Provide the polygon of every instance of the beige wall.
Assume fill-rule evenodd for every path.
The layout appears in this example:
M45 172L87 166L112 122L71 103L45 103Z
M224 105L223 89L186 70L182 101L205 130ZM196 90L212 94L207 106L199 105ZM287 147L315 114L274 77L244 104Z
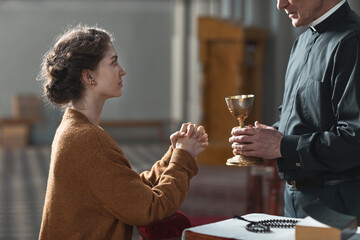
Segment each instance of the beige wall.
M120 1L68 1L64 0L50 1L24 1L0 1L0 8L0 97L0 117L11 116L11 99L14 94L40 94L40 86L35 80L38 73L42 56L51 44L54 37L64 30L66 26L81 23L91 25L97 24L113 32L116 40L114 45L119 55L120 64L126 69L128 75L124 77L124 89L122 98L109 100L105 105L102 118L121 119L170 119L171 39L173 32L173 3L169 1L154 0ZM50 142L61 115L59 110L47 106L44 110L45 121L35 127L33 136L36 143Z
M103 118L122 119L174 119L178 121L201 121L201 71L198 59L196 15L211 14L222 18L221 12L229 17L230 12L221 8L221 0L172 1L162 0L124 0L120 1L104 0L100 1L92 0L59 0L31 1L23 0L21 1L0 1L0 73L0 117L11 116L11 97L15 94L40 93L40 86L35 80L39 69L41 57L50 45L54 36L62 31L67 25L81 22L87 24L97 24L113 32L116 38L115 47L119 54L121 63L127 71L124 84L124 95L119 99L114 99L107 102L104 109ZM269 33L266 60L264 67L264 109L265 123L271 124L278 119L277 107L281 104L285 71L292 42L304 30L292 28L289 18L282 12L276 9L276 1L252 0L243 0L243 6L241 19L244 24L265 27ZM46 107L44 113L46 121L36 126L33 140L37 143L46 143L50 142L62 113L56 108ZM348 0L354 10L360 13L360 0ZM185 22L185 16L192 18ZM188 41L185 45L182 41Z

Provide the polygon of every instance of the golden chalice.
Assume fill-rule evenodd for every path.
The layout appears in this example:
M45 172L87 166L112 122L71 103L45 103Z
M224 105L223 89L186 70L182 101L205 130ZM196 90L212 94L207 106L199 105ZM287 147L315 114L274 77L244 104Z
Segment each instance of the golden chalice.
M234 117L238 120L239 124L240 127L244 127L244 122L250 113L252 108L254 99L254 95L250 94L248 95L239 95L227 97L225 99L226 102L229 110ZM228 159L226 165L233 166L248 166L254 164L258 162L261 162L261 159L256 157L251 157L240 155L236 155L233 157Z

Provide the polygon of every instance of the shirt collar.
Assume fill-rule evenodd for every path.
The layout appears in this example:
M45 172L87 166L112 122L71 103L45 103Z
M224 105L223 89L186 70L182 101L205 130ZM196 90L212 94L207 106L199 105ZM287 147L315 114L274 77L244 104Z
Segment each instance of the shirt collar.
M347 1L345 0L343 0L340 2L327 12L317 19L311 23L310 22L310 27L314 27L323 21L327 18L339 8Z
M349 13L352 10L346 0L344 0L335 6L325 14L318 19L313 22L309 27L313 32L322 33L328 30L338 23L340 19L344 19ZM314 22L318 23L314 26L313 24Z

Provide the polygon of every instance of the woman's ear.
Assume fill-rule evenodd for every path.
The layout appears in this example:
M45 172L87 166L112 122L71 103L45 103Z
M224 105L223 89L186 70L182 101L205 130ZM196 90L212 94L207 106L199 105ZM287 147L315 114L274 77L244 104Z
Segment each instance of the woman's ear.
M92 85L92 86L96 85L96 82L94 78L91 70L87 69L83 69L82 72L82 79L86 85Z

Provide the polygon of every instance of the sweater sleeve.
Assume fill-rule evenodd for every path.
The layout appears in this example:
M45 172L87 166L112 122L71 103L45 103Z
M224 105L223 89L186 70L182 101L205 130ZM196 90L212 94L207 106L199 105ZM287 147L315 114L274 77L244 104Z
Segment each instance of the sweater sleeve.
M166 169L162 166L159 171L155 166L153 172L148 175L151 180L158 178L158 183L153 187L149 186L143 182L143 177L131 169L130 165L120 149L108 147L104 147L98 154L89 171L90 186L93 194L98 201L110 214L127 224L140 226L145 225L172 215L178 209L185 198L189 189L190 183L190 179L196 174L198 169L195 159L186 151L179 149L173 150ZM167 165L166 164L167 153L164 159L154 165Z
M151 187L155 186L158 182L163 172L165 171L169 164L173 150L173 148L171 145L168 150L162 158L162 159L156 162L152 167L150 171L145 171L140 174L140 176L143 182L147 185Z

